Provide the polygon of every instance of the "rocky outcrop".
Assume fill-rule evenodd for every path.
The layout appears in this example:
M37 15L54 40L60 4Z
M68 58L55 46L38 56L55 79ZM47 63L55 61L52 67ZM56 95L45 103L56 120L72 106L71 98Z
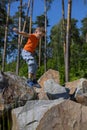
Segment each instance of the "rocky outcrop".
M87 106L87 79L83 78L70 82L66 83L66 86L65 87L69 89L70 89L70 93L69 93L71 97L73 94L73 97L77 102Z
M18 108L13 110L12 113L13 125L12 130L25 130L23 129L30 130L73 130L87 130L87 107L69 100L64 100L66 101L60 100L56 100L52 101L46 100L45 101L41 100L42 101L38 100L40 101L34 101L30 102L30 101L23 107L19 109Z
M49 100L40 100L36 101L31 101L27 102L27 104L23 107L16 109L12 110L12 115L13 125L12 130L22 130L26 129L27 130L36 130L36 129L39 124L40 120L44 117L45 113L55 105L59 104L64 101L62 100L55 101Z
M39 89L35 86L31 89L26 83L27 78L20 77L10 72L0 72L0 129L3 130L31 130L66 130L72 130L70 129L77 130L86 130L87 128L87 123L86 125L87 119L87 114L86 116L87 110L87 80L83 78L71 82L65 83L65 87L60 85L59 78L59 72L51 69L44 73L38 81L40 85ZM8 127L8 124L10 124L10 127Z
M3 111L9 110L9 109L24 105L26 102L27 101L32 99L35 98L35 94L36 94L33 88L32 89L27 86L26 81L26 79L18 76L12 73L8 72L6 73L0 72L0 112L1 110L3 114ZM1 115L1 111L0 113Z
M73 94L74 94L77 88L81 88L82 86L82 82L83 82L87 79L84 78L83 78L69 82L66 82L65 85L66 88L69 88L70 92L68 93L72 95Z
M26 82L26 78L20 77L13 73L9 72L0 72L0 130L11 130L11 124L12 126L11 119L11 114L10 114L12 109L22 106L24 106L27 101L34 99L36 99L37 96L36 93L32 87L32 89L27 86Z
M42 75L38 81L41 87L42 87L44 86L44 82L48 80L49 79L53 79L56 83L60 83L60 81L59 72L55 70L50 69Z
M60 87L59 82L59 72L51 69L50 69L42 75L38 81L39 85L40 83L41 88L38 89L38 88L35 89L38 95L38 99L41 100L46 100L59 98L57 97L58 95L58 91L60 91L60 89L59 85ZM62 89L61 93L64 93L65 92L65 88L60 88Z
M44 87L44 91L47 95L50 100L59 99L60 98L64 99L68 99L69 97L69 95L66 88L62 86L57 83L52 79L48 79L48 80L44 82L44 86L42 87Z

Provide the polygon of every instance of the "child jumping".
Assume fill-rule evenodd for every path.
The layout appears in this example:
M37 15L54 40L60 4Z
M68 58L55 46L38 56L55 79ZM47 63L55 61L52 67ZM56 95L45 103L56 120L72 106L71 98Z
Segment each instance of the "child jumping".
M37 27L35 30L35 32L31 34L25 33L27 32L19 32L18 29L14 28L13 29L14 32L18 34L23 35L23 36L28 38L27 42L24 47L22 51L22 56L24 60L25 60L28 65L28 77L27 84L31 87L35 86L33 85L38 86L38 84L36 78L37 65L36 61L34 57L34 53L36 48L38 45L39 41L45 34L45 29L42 27Z

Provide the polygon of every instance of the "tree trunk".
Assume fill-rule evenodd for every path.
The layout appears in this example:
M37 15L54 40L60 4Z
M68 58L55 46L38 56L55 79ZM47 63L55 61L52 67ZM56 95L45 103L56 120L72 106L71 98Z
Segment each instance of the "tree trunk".
M44 55L44 69L46 73L47 67L47 57L46 53L48 52L46 52L47 46L47 42L46 44L47 40L47 36L45 32L45 40ZM45 12L45 31L46 33L47 31L47 2L48 1L44 0L44 4Z
M86 43L87 41L87 32L86 34Z
M19 73L20 60L20 47L21 43L20 45L21 41L21 38L20 33L18 36L18 54L17 58L16 71L17 76ZM21 26L22 14L22 0L20 0L19 15L19 32L21 31Z
M38 64L40 68L41 64L41 40L40 38L39 45L39 64Z
M28 5L26 14L25 21L24 22L22 31L25 31L26 24L29 11L30 7L30 4L31 0L28 0ZM21 43L22 45L23 37L23 36L21 36Z
M8 6L7 15L6 24L5 31L4 44L3 56L2 63L2 71L6 70L5 69L5 64L6 54L7 42L8 29L8 24L10 12L10 0L8 0Z
M32 3L30 13L30 21L29 28L29 32L31 35L32 25L32 21L33 9L34 0L32 0Z
M66 34L65 21L65 15L64 4L64 0L62 0L62 13L63 25L63 39L64 51L64 60L65 62L65 57L66 47L65 49L66 45Z
M70 65L69 63L70 61L70 45L71 35L71 31L70 33L71 29L71 12L72 0L68 0L68 12L67 21L67 25L66 38L66 47L65 60L65 81L68 82L69 78L69 71L70 67L69 69Z

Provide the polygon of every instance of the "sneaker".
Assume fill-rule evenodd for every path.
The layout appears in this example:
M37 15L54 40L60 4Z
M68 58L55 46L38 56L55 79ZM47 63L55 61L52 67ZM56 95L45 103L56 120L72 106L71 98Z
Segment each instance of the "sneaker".
M42 88L41 87L38 83L36 79L34 79L33 82L34 86L38 88Z
M27 84L29 87L33 87L34 85L33 81L30 79L27 80Z

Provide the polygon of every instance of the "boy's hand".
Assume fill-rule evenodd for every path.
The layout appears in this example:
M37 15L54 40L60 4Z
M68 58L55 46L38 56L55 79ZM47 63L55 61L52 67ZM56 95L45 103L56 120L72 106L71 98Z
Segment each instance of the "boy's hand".
M18 33L18 29L17 28L13 28L13 31L16 33Z

